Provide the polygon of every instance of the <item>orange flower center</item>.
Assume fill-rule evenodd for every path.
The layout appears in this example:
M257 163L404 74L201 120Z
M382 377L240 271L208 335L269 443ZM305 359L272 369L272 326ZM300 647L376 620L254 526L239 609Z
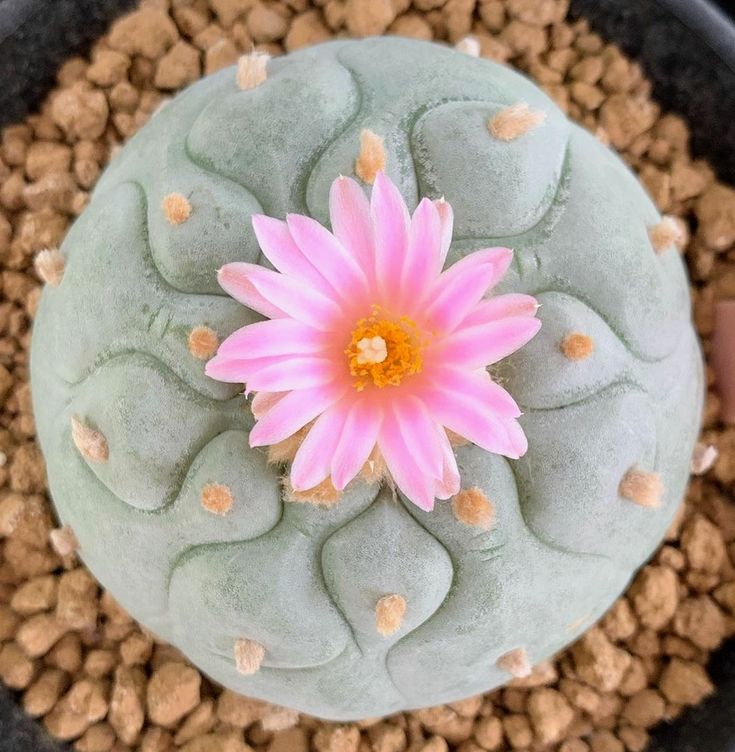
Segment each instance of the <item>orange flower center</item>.
M344 352L347 356L351 375L355 377L353 385L360 392L370 383L379 388L387 386L398 386L406 376L421 372L423 364L421 333L416 323L408 317L392 318L379 306L373 306L373 312L371 316L358 321L352 333L349 345Z

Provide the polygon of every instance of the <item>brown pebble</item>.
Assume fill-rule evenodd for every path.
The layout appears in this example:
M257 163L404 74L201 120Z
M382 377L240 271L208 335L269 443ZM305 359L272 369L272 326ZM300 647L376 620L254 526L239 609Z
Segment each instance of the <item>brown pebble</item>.
M160 58L174 43L178 37L178 32L175 25L168 15L162 11L152 8L142 8L113 23L108 39L111 48L129 55L138 55L153 60Z
M69 682L68 675L59 669L49 668L44 670L38 678L28 688L23 695L22 704L24 711L33 717L45 715L51 710L67 687Z
M57 591L57 581L55 577L50 575L45 575L27 581L17 589L10 602L11 607L16 613L26 616L51 609L56 605Z
M642 625L649 628L660 630L671 620L675 612L679 601L678 590L678 581L675 571L666 566L649 565L638 573L629 591L628 596Z
M218 699L216 711L217 718L222 722L238 728L247 728L263 718L268 711L268 705L261 701L245 697L229 690L223 690Z
M669 664L663 671L659 683L662 693L671 702L684 705L695 705L714 692L714 687L702 666L696 663L673 658Z
M146 704L149 716L154 723L164 727L171 727L198 705L200 701L201 676L197 670L184 664L171 662L163 665L153 673L148 684Z
M168 90L180 88L194 81L200 77L201 73L200 53L194 46L180 39L157 63L154 84L159 88Z
M102 720L107 714L109 706L106 696L105 685L98 681L90 679L81 679L73 685L60 701L44 719L44 724L49 733L61 740L68 741L79 737L92 725Z
M537 739L541 744L551 744L560 741L573 719L575 714L569 703L562 693L552 688L540 688L532 691L528 700L527 711Z
M36 672L36 666L33 661L16 642L6 642L0 649L0 678L7 687L14 690L22 690L29 686Z
M111 694L108 720L120 740L127 744L134 744L138 739L145 720L146 679L145 674L140 668L120 665L116 668Z
M56 610L56 618L59 624L70 629L85 630L94 630L97 624L98 610L98 583L85 568L79 568L62 574L59 583Z
M347 28L350 34L356 37L374 36L384 33L396 17L394 5L390 0L346 0L345 15Z
M604 692L614 691L620 684L631 661L630 654L613 645L602 631L598 628L593 628L582 637L570 650L577 674L584 681L594 688Z
M109 109L106 97L101 91L93 89L86 82L78 82L71 87L63 90L54 98L51 111L54 122L63 130L69 140L87 139L94 140L101 136L105 129L109 113Z
M36 658L45 655L59 640L67 630L65 626L59 623L54 615L50 613L41 613L33 616L23 623L16 633L16 642L30 658Z

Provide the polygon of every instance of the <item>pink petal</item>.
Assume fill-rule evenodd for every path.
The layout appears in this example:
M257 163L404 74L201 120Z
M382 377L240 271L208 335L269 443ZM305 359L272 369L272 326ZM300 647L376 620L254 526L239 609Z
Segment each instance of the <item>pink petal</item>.
M247 378L255 367L259 364L262 367L271 363L270 359L266 360L256 359L256 361L217 355L206 363L205 368L205 374L209 377L216 380L229 383L245 383Z
M330 192L330 221L335 236L352 255L369 278L374 274L375 253L373 229L368 199L361 187L351 178L339 177L332 184Z
M376 443L383 417L383 412L379 407L373 406L369 400L363 399L353 404L349 412L332 460L331 467L332 482L336 489L341 490L355 477L368 459Z
M504 424L508 434L508 437L519 457L525 455L528 449L528 440L519 422L515 419L505 420Z
M447 365L437 367L432 374L432 387L460 399L469 399L484 410L488 410L501 418L515 418L521 415L521 410L509 393L498 384L493 381L487 371L475 372L463 370Z
M260 295L286 314L320 330L331 329L342 317L342 311L338 304L293 278L264 268L255 264L237 262L238 272L249 281Z
M378 284L385 300L395 300L398 295L402 269L407 249L410 218L406 205L398 189L381 171L376 175L371 198L371 210L375 237L376 259L376 275Z
M438 439L442 452L443 462L441 479L436 483L435 494L439 499L447 499L458 493L460 489L460 476L455 455L445 431L443 428L438 428Z
M289 213L287 217L288 227L294 240L306 257L316 266L338 294L348 299L353 299L357 295L364 295L367 291L367 278L357 262L342 245L335 236L311 217Z
M250 432L249 442L251 447L264 446L277 443L291 436L321 413L339 400L345 389L332 385L290 392L276 403L256 424Z
M259 322L242 327L224 340L218 350L218 355L246 359L272 356L314 353L322 351L329 343L329 336L295 319L282 318Z
M378 440L379 448L394 481L398 487L410 501L426 511L433 509L434 503L434 487L437 481L423 471L416 462L412 449L408 446L403 438L398 422L393 415L387 414L382 424Z
M402 273L402 290L411 300L422 295L427 286L440 272L442 264L441 253L442 231L439 214L434 203L425 197L420 202L411 219L407 254Z
M225 264L218 272L218 282L225 292L247 307L269 318L273 319L286 316L286 313L264 297L253 285L244 268L249 265L239 262Z
M396 400L393 406L393 413L398 424L405 444L411 448L415 461L422 471L435 479L441 478L443 461L441 449L436 436L436 424L431 418L423 402L415 396L408 395L401 399Z
M322 293L328 296L332 291L325 278L304 255L292 237L286 222L263 215L253 215L252 224L257 240L264 254L278 271L309 283Z
M434 202L438 213L441 225L440 263L439 268L443 267L450 247L453 233L453 211L451 206L447 201L442 198Z
M515 459L519 457L517 437L510 437L503 421L490 410L470 399L436 389L427 388L422 391L422 397L435 418L448 428L487 451Z
M256 420L260 419L268 411L288 393L284 392L266 392L262 391L255 394L251 401L251 410Z
M437 353L443 363L475 369L490 365L513 353L532 339L541 328L541 322L538 318L524 317L503 318L483 325L460 328L447 337L446 341L437 346Z
M346 411L344 403L338 403L319 416L309 431L306 437L297 451L292 464L290 477L294 490L303 491L313 488L326 479L330 472L330 466L334 452L338 449L346 416Z
M522 316L535 316L539 307L537 300L533 296L515 293L496 296L480 301L462 322L462 326L466 327L490 323L499 319Z
M329 359L309 357L295 357L252 372L245 382L248 390L257 391L277 391L302 390L327 384L337 379L337 371L334 362Z
M492 248L474 252L455 263L440 275L430 294L429 305L426 316L431 325L446 333L452 331L478 303L485 293L501 279L507 270L512 260L512 251L506 248Z

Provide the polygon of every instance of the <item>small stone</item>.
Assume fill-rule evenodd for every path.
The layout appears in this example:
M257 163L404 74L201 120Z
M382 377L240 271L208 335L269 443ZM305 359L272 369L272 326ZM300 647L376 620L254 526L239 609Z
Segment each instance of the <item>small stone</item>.
M735 243L735 189L720 183L713 183L697 201L695 208L695 213L699 222L698 233L707 246L717 251L725 251Z
M505 716L502 721L505 733L511 745L514 749L524 749L529 748L533 740L533 733L528 718L524 715L517 714Z
M53 614L43 613L34 616L25 621L18 630L15 637L16 641L29 658L36 658L47 654L66 632L67 628L59 623Z
M537 739L543 744L552 744L560 741L574 718L574 712L564 695L554 689L546 688L532 690L528 700L527 711Z
M113 49L131 56L138 55L151 60L157 60L178 40L178 32L175 25L167 13L157 9L149 8L142 8L117 21L113 24L108 37L109 45Z
M642 625L648 628L658 630L662 629L673 617L678 604L678 579L675 572L667 566L648 565L640 572L628 592L628 597Z
M695 705L714 692L714 687L703 667L694 662L673 658L669 665L663 670L659 683L659 687L664 695L670 702L685 705Z
M84 458L91 462L100 463L106 462L109 457L109 449L107 441L101 432L93 428L86 423L78 416L74 415L71 419L71 427L72 439L75 445Z
M358 155L354 165L355 173L362 181L369 184L373 184L378 172L385 170L387 160L383 138L372 131L368 129L363 129L360 134L360 147Z
M627 599L619 599L612 607L601 621L600 625L610 639L614 641L618 641L628 639L635 633L637 626L636 618Z
M648 747L649 739L648 733L643 729L637 727L627 726L621 726L617 731L618 736L625 746L625 749L629 752L643 752Z
M691 568L701 572L715 574L720 571L726 558L725 542L719 529L701 514L695 514L688 520L683 529L681 537L681 548L686 556Z
M107 100L103 92L92 88L85 82L78 82L71 87L63 90L54 97L51 107L51 114L55 123L63 130L69 140L75 140L84 139L95 140L101 136L105 129L109 113Z
M190 202L183 194L174 192L165 196L162 201L161 207L168 222L172 225L179 225L189 219L192 209Z
M499 718L495 716L480 718L475 725L474 736L477 741L483 749L494 752L500 749L503 741L503 729L502 724ZM447 751L446 742L444 742L445 747L443 752ZM438 739L441 737L433 737Z
M251 9L253 5L253 0L209 0L209 4L216 14L220 23L225 28L231 27L235 22L239 18Z
M154 82L156 87L163 89L178 89L198 79L201 74L200 53L194 46L180 39L158 62Z
M99 49L93 53L93 61L86 71L86 76L88 80L100 86L108 87L125 80L131 61L129 56L116 50L106 49Z
M68 678L65 672L55 668L50 668L44 670L37 680L27 689L23 696L22 704L24 711L33 717L45 716L54 707L62 693L68 685Z
M239 673L245 675L251 675L258 672L260 668L265 655L265 648L257 642L244 638L236 640L234 648L234 653L236 668Z
M273 42L284 38L288 31L289 25L287 17L276 8L262 3L257 3L247 16L247 27L253 39L256 43L262 43Z
M298 724L300 717L298 712L289 708L277 706L271 706L261 720L262 730L276 732L291 728Z
M621 741L609 730L605 729L594 732L589 738L590 746L592 752L624 752L624 747Z
M405 616L407 605L404 597L397 594L390 594L380 598L376 605L375 612L376 628L379 634L385 637L393 634L400 629Z
M267 77L267 64L270 59L270 55L256 51L240 57L237 66L236 78L238 87L242 90L251 90L259 86L265 82Z
M267 748L267 752L308 752L309 748L309 740L305 729L301 727L295 727L274 734Z
M53 608L56 604L57 592L57 581L54 576L46 575L29 580L17 589L10 602L10 606L16 613L27 616Z
M331 31L323 24L319 10L310 10L295 17L284 42L285 49L290 52L308 46L329 40L332 36Z
M674 616L673 623L673 631L678 635L687 639L701 649L711 651L719 647L725 636L725 623L723 614L711 597L705 595L686 599L679 606Z
M622 93L611 95L602 105L600 112L600 124L609 135L612 145L619 150L625 150L639 136L649 130L655 122L658 115L658 107L650 100L643 98L635 98Z
M145 720L146 678L142 668L119 665L116 670L113 683L108 720L118 736L123 743L133 745L138 739Z
M391 0L347 0L345 18L348 31L352 36L359 37L373 36L383 34L395 19L396 15L395 9Z
M35 674L35 664L25 653L16 642L6 642L0 649L0 680L9 688L15 690L22 690L29 686Z
M147 687L147 703L148 715L153 722L164 727L172 727L198 705L200 701L200 695L201 677L198 671L184 664L172 662L163 665L153 673Z
M52 548L60 557L66 557L76 552L79 548L79 543L72 528L68 525L57 529L52 530L49 534L49 540Z
M112 672L117 664L117 656L112 650L96 649L88 652L84 661L83 669L85 674L92 678L99 679L106 677Z
M612 692L619 686L632 658L628 653L614 646L600 628L594 628L589 631L571 648L570 652L578 677L593 687L603 692Z
M493 504L479 487L462 490L451 499L452 509L456 519L464 524L486 530L491 529L495 519L495 510Z
M48 715L44 719L44 725L51 734L61 740L68 741L79 737L92 725L102 720L107 714L109 705L106 698L105 687L101 682L89 679L82 679L74 684Z
M137 665L145 665L151 656L153 647L153 639L148 635L141 632L134 632L121 643L120 648L120 656L124 664L128 666Z
M591 356L594 351L594 340L588 335L576 331L566 335L562 341L560 346L563 354L568 360L575 361L584 360Z
M634 726L645 728L650 728L664 718L665 712L665 700L655 689L645 689L630 697L623 710L622 717Z
M503 654L496 662L497 667L507 672L515 678L524 678L529 676L532 670L532 666L526 651L524 647L520 647Z
M493 137L499 140L507 142L517 139L526 133L540 126L546 120L546 113L542 111L531 110L526 102L520 102L501 110L488 121L488 130Z
M213 728L216 723L216 718L214 712L214 701L210 699L204 701L188 715L179 728L174 738L175 745L183 745L190 740L208 733Z
M94 630L97 624L98 610L98 584L86 569L80 568L62 574L59 583L56 611L56 618L60 624L70 629L85 630Z
M269 711L268 705L264 702L243 696L229 690L224 690L218 698L216 712L217 718L222 722L238 728L247 728L263 718Z
M626 473L619 486L619 495L643 507L654 508L661 506L664 489L659 473L646 472L634 466Z
M690 470L693 475L704 475L713 467L718 458L719 453L716 447L710 444L706 444L698 442L695 446L691 462Z

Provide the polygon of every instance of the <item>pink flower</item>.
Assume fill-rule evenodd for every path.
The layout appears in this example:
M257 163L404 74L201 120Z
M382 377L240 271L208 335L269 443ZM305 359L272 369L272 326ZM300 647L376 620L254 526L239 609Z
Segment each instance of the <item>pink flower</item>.
M411 217L398 189L383 173L377 174L370 203L358 183L342 176L333 182L330 195L331 233L309 216L288 215L286 222L260 215L251 220L262 250L278 272L250 263L229 263L219 271L220 286L237 300L270 319L241 328L225 340L205 371L216 380L245 384L248 391L256 392L252 405L257 422L250 434L251 447L278 444L314 420L292 463L290 478L295 491L311 489L330 477L335 489L342 490L359 472L377 445L396 486L421 509L432 510L435 498L447 499L459 491L460 477L447 429L489 451L516 459L527 451L527 441L517 419L521 412L511 396L490 378L486 368L526 344L540 328L535 298L519 293L486 298L486 293L504 276L513 256L507 247L474 251L442 272L452 235L453 217L449 203L423 198Z

